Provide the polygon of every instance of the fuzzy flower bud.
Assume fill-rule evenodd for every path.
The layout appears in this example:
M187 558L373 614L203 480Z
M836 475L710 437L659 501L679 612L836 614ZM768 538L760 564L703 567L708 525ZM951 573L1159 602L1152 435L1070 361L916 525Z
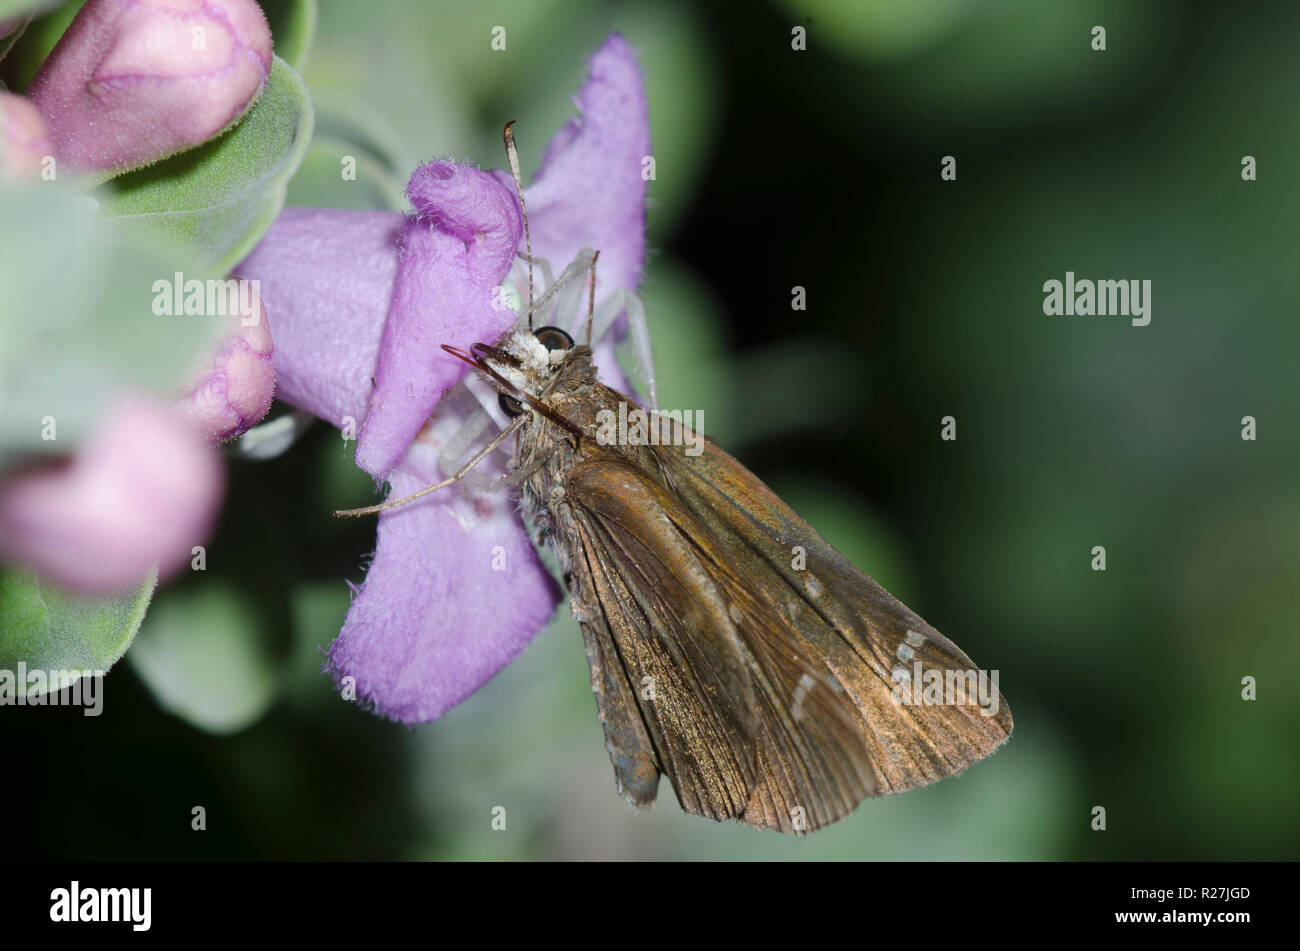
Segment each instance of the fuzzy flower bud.
M192 428L165 404L149 399L128 396L114 405L97 431L69 460L13 474L0 482L0 555L25 563L41 575L67 588L86 593L103 593L139 584L156 564L162 577L174 573L189 562L193 546L204 542L214 519L225 481L219 459Z
M271 35L264 15L255 0L88 0L33 79L28 94L48 123L58 159L73 171L124 170L144 165L200 144L232 126L261 95L271 68Z
M272 363L273 345L256 281L239 283L237 292L238 312L228 316L228 332L197 374L193 376L186 396L178 402L177 407L192 427L212 443L223 442L241 435L263 418L270 407L274 393L275 379Z

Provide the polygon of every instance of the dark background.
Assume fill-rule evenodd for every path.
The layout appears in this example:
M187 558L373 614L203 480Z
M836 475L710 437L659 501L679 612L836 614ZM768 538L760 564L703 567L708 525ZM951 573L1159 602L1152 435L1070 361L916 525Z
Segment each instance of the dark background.
M1300 840L1296 584L1300 553L1295 309L1300 11L1284 4L1001 2L678 4L669 3L345 4L326 1L304 74L317 108L317 143L290 191L290 203L385 207L417 160L449 155L499 168L498 126L517 117L526 179L570 107L587 56L614 27L643 52L657 155L645 285L664 406L703 409L707 428L849 556L986 667L998 669L1018 727L1009 746L958 779L862 807L850 818L801 842L681 815L666 784L652 814L636 814L615 795L578 635L564 608L521 659L443 721L413 730L375 719L339 700L319 670L318 648L333 639L373 541L373 524L331 520L329 510L370 497L335 432L321 424L273 463L230 462L231 487L208 576L162 589L137 643L107 679L105 715L10 707L0 719L0 744L10 759L8 853L43 858L520 858L561 857L1113 859L1294 858ZM1153 281L1152 322L1044 316L1042 283L1078 277ZM340 142L371 151L374 179L344 186L319 169L336 168ZM167 677L198 709L167 710ZM508 52L488 49L495 24L508 28ZM958 181L940 181L942 156L957 157ZM807 25L808 50L790 50L793 25ZM1241 180L1242 155L1258 159L1258 181ZM490 829L493 806L509 809L508 831ZM208 831L190 831L193 806L207 808ZM940 440L941 417L957 418L957 441ZM808 310L791 311L792 286L806 287ZM1257 418L1258 440L1241 440L1244 415ZM1244 676L1258 678L1258 700L1242 701ZM1107 27L1107 51L1090 49L1096 24ZM1107 570L1091 570L1093 546L1106 546ZM1106 808L1107 830L1092 830L1093 807Z

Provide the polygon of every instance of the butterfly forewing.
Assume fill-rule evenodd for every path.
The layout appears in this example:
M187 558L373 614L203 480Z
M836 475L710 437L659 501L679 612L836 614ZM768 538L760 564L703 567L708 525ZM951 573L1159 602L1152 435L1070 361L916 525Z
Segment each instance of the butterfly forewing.
M600 715L619 788L630 801L645 806L654 798L659 772L668 776L685 811L793 833L817 829L844 816L866 797L903 791L959 772L997 748L1011 734L1012 716L995 689L982 705L977 691L932 704L899 702L898 687L924 670L970 674L975 669L966 655L845 559L738 462L706 440L701 455L687 455L678 445L604 446L591 439L597 414L631 400L595 382L588 349L578 346L547 400L550 409L571 422L581 437L539 420L520 441L520 465L526 473L524 499L564 564L575 615L583 629Z

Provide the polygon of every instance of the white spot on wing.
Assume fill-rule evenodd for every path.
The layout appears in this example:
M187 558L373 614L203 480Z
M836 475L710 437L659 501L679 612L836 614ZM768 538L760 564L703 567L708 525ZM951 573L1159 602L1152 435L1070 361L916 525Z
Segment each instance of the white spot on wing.
M802 703L810 690L815 686L816 682L811 675L804 673L801 677L795 689L791 711L793 719L797 721L803 716Z
M900 643L896 650L896 656L905 665L910 664L916 654L916 649L924 643L926 639L923 634L908 630L903 643ZM893 672L897 681L898 671L904 668L896 668Z

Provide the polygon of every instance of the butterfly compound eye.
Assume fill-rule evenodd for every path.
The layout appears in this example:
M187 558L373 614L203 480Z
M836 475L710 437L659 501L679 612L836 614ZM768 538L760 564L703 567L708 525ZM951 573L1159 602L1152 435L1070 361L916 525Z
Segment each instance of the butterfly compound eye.
M499 404L503 412L510 417L517 417L523 413L523 405L517 398L502 392L499 396Z
M574 340L566 331L554 326L546 326L537 329L534 333L535 337L549 350L568 350L574 346Z

